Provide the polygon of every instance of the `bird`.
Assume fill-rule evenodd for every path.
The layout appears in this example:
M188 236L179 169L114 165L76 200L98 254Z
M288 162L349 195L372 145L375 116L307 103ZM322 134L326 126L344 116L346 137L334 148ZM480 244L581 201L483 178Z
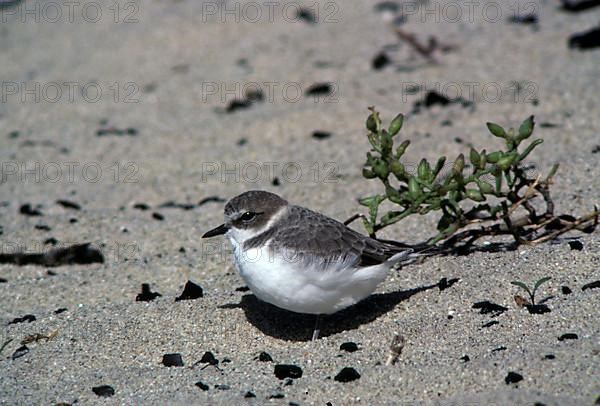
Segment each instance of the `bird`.
M397 264L419 255L413 249L394 245L368 237L350 228L345 224L325 215L301 206L291 204L277 194L260 190L250 190L232 198L226 204L224 210L224 223L205 233L201 238L209 238L224 234L232 245L235 267L253 294L261 300L283 309L298 313L317 315L312 340L318 340L320 333L321 316L335 313L370 296L386 277L390 268Z

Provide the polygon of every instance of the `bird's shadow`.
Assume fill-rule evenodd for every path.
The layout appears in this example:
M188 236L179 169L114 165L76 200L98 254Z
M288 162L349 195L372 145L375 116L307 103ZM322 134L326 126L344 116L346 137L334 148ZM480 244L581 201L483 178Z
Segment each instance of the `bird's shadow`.
M262 301L252 294L246 294L241 298L240 303L219 306L223 309L242 308L248 321L265 334L275 338L291 341L311 341L316 319L315 315L297 313L281 309L268 303ZM399 303L420 292L439 287L440 283L428 286L424 286L411 289L384 293L374 294L356 304L334 314L323 316L321 322L320 338L339 333L343 331L355 329L362 325L370 322L393 309Z

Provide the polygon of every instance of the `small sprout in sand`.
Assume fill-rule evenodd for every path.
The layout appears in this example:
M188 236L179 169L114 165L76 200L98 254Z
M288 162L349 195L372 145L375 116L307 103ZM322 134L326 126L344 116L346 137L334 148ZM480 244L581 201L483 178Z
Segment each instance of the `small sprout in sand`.
M405 345L405 339L401 334L395 333L389 348L389 354L387 359L385 365L391 365L395 364L403 349Z
M551 277L545 277L538 280L534 285L533 289L531 291L525 283L518 281L512 281L511 284L519 287L525 290L528 294L530 299L530 303L522 303L520 307L524 305L535 305L535 294L538 288L543 284L551 279ZM522 300L517 300L517 298L521 298L518 294L515 298L518 306Z

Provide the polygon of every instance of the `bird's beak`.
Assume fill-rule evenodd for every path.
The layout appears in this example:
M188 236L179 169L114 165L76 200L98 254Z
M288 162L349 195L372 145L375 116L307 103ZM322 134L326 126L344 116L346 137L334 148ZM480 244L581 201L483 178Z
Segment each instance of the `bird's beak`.
M225 234L229 229L229 227L224 224L221 225L205 233L202 237L203 238L208 238L216 236Z

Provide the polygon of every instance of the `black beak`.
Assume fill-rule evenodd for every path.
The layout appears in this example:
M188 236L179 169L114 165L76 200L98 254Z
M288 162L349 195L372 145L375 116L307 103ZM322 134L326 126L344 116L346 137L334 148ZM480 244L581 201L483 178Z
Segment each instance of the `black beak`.
M225 234L229 229L229 227L224 224L221 225L205 233L202 237L203 238L208 238L216 236Z

